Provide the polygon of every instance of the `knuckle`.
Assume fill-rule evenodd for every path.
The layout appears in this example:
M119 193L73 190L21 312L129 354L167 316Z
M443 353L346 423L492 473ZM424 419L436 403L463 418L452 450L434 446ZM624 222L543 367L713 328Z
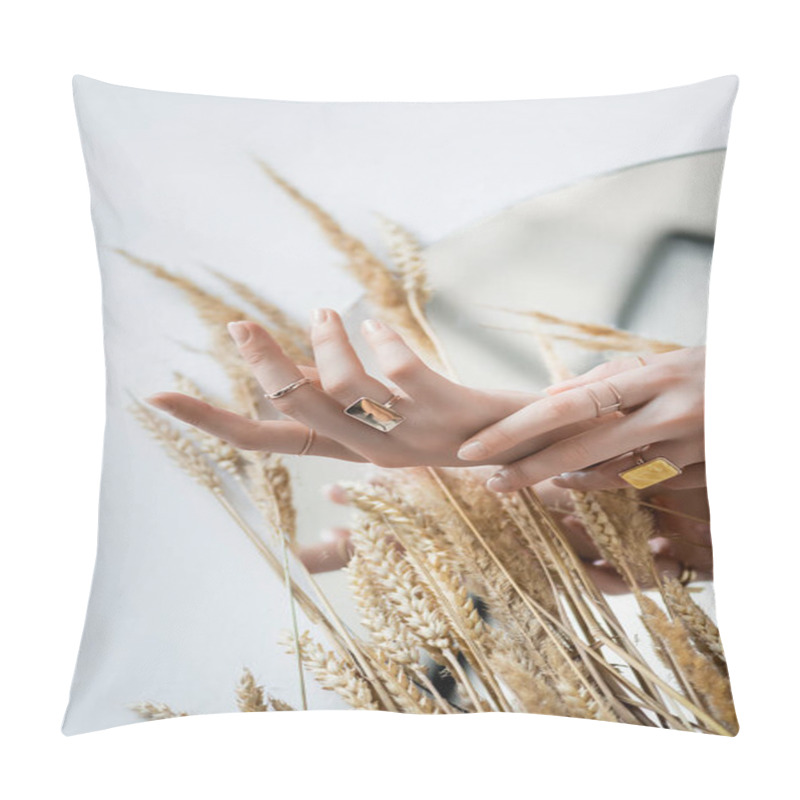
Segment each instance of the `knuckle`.
M242 352L242 357L247 364L251 366L256 366L265 363L267 360L267 355L261 348L248 348Z
M416 371L417 364L413 358L402 357L394 359L387 364L384 370L386 376L392 380L401 381L411 378Z
M511 448L515 443L514 438L508 430L499 426L496 428L487 432L481 438L484 445L488 448L490 452L501 452Z
M336 376L324 381L323 386L326 392L336 397L349 396L353 394L353 387L356 383L358 379L347 379L343 376ZM353 400L357 399L353 396Z
M555 417L559 417L568 415L572 413L576 410L576 398L568 392L567 393L556 395L550 400L549 414Z
M313 326L311 336L314 345L321 346L338 343L340 336L337 330L326 326L320 329L316 326Z
M660 378L667 385L676 383L683 379L684 375L684 368L682 364L672 361L663 362L659 367Z
M674 416L675 422L683 427L692 426L702 422L704 417L704 412L703 403L693 400L681 404L676 409Z
M245 450L250 451L260 449L256 442L250 436L245 433L235 433L222 439L239 450Z
M289 416L294 416L300 411L302 404L300 400L297 396L297 392L292 392L282 397L272 401L276 408L283 414Z
M368 456L369 460L375 465L381 468L396 468L406 465L397 454L382 452L374 452Z

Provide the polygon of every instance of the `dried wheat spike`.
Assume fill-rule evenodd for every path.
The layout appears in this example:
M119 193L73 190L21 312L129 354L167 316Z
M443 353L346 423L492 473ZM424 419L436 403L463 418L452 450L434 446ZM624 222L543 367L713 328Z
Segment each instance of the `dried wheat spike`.
M131 407L131 413L164 449L168 454L181 468L201 485L216 493L222 490L220 478L202 453L193 442L183 435L168 422L153 411L137 401Z
M288 537L289 541L295 541L297 533L297 513L294 505L291 478L289 472L280 456L254 451L246 451L241 454L246 464L245 473L247 480L247 488L254 503L274 530Z
M421 247L417 239L407 230L397 223L380 215L381 228L390 256L402 278L403 286L407 296L414 299L418 304L423 309L432 296Z
M658 353L681 349L682 345L670 342L642 337L631 332L604 325L572 321L549 314L533 310L529 311L502 309L510 313L532 318L541 323L569 328L583 335L579 337L551 334L554 339L568 341L590 349L626 352L645 352Z
M575 513L602 555L626 581L632 590L652 584L654 569L653 557L648 542L654 531L651 515L635 504L624 493L619 497L610 492L600 493L570 491Z
M300 635L298 643L303 664L311 671L322 688L337 693L355 709L376 710L381 709L368 682L359 675L355 669L331 652L326 650L312 639L309 632L305 631ZM288 652L295 653L294 638L290 635L283 639L282 643L286 645Z
M380 650L372 651L373 662L380 672L387 689L401 710L406 713L425 714L438 714L439 710L428 696L421 691L404 667L393 660L387 653Z
M726 661L718 628L711 618L698 606L685 586L675 579L669 576L664 576L662 580L663 594L666 605L671 614L683 623L699 650L717 661L718 666L723 667Z
M385 308L396 308L405 306L405 294L400 280L360 240L346 232L334 218L263 161L258 160L258 164L267 176L293 200L307 211L327 237L333 247L346 256L349 271L368 291L371 299L378 305Z
M255 679L250 670L245 668L241 677L236 691L237 699L237 705L240 712L267 712L267 707L264 697L264 691L262 687L256 683Z
M738 723L735 713L729 680L715 665L712 660L698 652L693 646L687 629L679 619L671 621L664 612L650 597L641 594L639 601L643 612L641 617L649 632L669 653L680 671L687 679L715 719L734 735L738 730ZM667 666L671 666L668 660L664 660Z
M144 720L156 720L190 716L184 712L179 713L174 711L165 703L142 702L133 704L129 707L134 711Z
M296 709L288 703L269 694L268 693L267 698L270 708L274 711L295 711Z

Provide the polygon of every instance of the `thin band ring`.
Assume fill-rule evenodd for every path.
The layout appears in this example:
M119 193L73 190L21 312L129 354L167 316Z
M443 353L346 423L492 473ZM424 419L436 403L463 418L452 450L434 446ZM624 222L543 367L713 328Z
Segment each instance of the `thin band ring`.
M313 444L316 437L316 431L312 428L309 427L307 437L303 446L299 453L296 455L301 456L305 456L310 450Z
M612 393L614 398L614 402L607 406L603 406L595 391L589 387L585 387L596 409L596 417L600 417L610 413L616 412L621 410L622 402L622 396L618 389L609 380L605 380L601 383L608 388Z
M382 404L385 408L390 409L402 398L397 394L393 394L386 402Z
M303 377L283 387L272 393L267 393L264 395L267 399L272 400L278 399L303 386L312 383L311 378Z

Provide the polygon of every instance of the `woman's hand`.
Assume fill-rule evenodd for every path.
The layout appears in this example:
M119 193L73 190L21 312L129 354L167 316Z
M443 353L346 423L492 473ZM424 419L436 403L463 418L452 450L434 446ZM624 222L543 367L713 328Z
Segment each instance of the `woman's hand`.
M317 369L300 368L286 356L272 337L260 326L252 322L230 323L230 333L265 393L269 395L307 376L311 381L272 401L276 409L291 420L258 421L229 412L180 393L163 393L148 399L153 405L240 448L285 453L300 453L309 440L309 429L316 431L308 453L353 461L369 461L382 467L431 466L466 466L457 456L458 447L467 436L524 408L538 399L535 395L512 392L489 392L458 385L428 367L390 327L377 320L367 320L361 329L391 387L366 373L350 342L338 313L324 308L314 313L311 335ZM406 420L390 432L378 431L343 413L345 408L363 396L383 404L396 394L399 398L391 408ZM472 462L497 464L512 461L550 444L557 435L549 432L505 448L488 458ZM573 426L572 433L582 428Z
M558 485L583 491L624 488L629 485L617 474L640 463L633 451L647 450L644 459L663 457L683 470L666 484L672 490L705 485L704 448L704 347L695 347L652 356L647 359L629 358L608 362L582 375L551 387L548 398L533 403L470 437L459 450L459 456L466 462L503 461L503 454L559 430L563 434L554 443L520 459L511 461L488 481L487 486L495 491L510 492L555 476ZM575 435L566 435L563 426L585 424L593 420L603 422ZM618 402L620 411L601 414Z

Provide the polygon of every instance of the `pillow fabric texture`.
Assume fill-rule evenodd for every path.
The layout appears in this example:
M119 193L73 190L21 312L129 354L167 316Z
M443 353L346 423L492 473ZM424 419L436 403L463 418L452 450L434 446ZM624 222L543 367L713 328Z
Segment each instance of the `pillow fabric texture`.
M70 735L139 721L206 713L344 708L439 714L530 712L728 735L738 732L725 655L714 619L713 568L703 440L703 372L708 280L730 116L739 81L729 76L681 87L625 96L467 103L329 103L239 99L145 91L75 77L74 91L102 278L107 380L107 412L96 571L64 729Z

